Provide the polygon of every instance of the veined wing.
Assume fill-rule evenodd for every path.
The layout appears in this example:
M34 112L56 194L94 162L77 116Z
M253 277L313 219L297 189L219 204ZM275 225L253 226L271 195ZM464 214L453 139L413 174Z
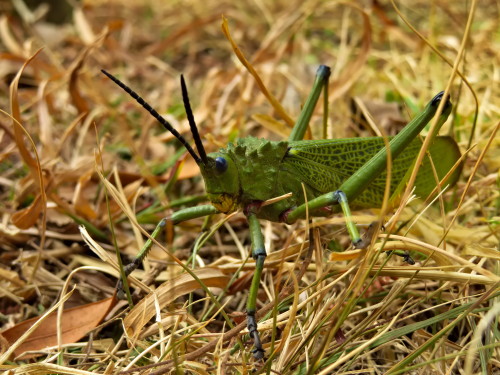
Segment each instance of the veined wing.
M305 183L321 193L325 193L336 190L345 180L361 167L385 145L382 137L371 137L369 138L354 138L330 140L305 141L293 142L287 156L283 162L283 167L292 170L300 176ZM416 139L393 161L391 177L391 196L405 177L408 170L412 165L421 146L421 141ZM364 207L377 207L381 205L385 188L386 176L385 170L381 175L374 180L354 202L353 206Z
M428 196L436 186L436 180L434 171L436 171L437 175L440 180L447 174L461 156L459 148L456 142L451 137L445 136L441 136L435 138L429 149L432 160L432 165L428 157L424 159L423 163L420 168L417 177L415 185L416 186L415 193L418 196L424 198ZM462 165L457 168L444 184L453 186L457 181L461 173Z

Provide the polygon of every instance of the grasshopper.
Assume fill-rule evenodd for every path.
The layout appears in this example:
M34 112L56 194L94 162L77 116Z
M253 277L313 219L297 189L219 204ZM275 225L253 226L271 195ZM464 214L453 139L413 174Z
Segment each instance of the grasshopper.
M318 68L313 88L293 129L288 141L270 141L249 137L240 139L217 152L207 154L200 137L191 108L184 78L181 76L182 95L185 109L198 154L180 134L155 110L130 88L106 71L101 71L145 108L154 118L178 139L200 168L210 204L183 209L162 220L154 233L158 233L168 219L174 224L187 220L218 213L228 214L241 209L246 216L249 224L255 270L246 306L247 326L254 345L253 354L256 359L263 359L265 354L257 328L256 313L257 295L266 255L259 219L290 224L306 216L306 210L313 216L324 216L330 206L339 204L346 218L346 225L354 246L360 248L365 246L355 225L352 221L348 202L359 208L373 208L381 206L387 177L385 171L388 152L381 137L322 140L302 140L322 89L327 90L330 69L323 65ZM391 138L389 146L392 159L391 190L391 199L395 199L405 186L422 143L418 135L425 126L436 114L439 104L443 99L442 91L430 101L422 112L418 115L396 136ZM425 198L436 186L432 166L441 180L460 157L460 152L454 140L449 137L436 137L429 150L433 160L433 167L427 157L417 176L415 194ZM124 271L127 275L137 268L150 250L147 245ZM444 123L451 111L451 103L447 98L438 121L438 127ZM261 202L292 192L290 197L265 206ZM455 183L459 172L448 179L447 184Z

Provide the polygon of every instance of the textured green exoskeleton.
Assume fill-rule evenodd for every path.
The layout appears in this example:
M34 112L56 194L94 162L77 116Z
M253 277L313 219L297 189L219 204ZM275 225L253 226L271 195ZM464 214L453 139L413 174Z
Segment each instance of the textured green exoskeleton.
M351 222L348 201L355 207L381 207L387 177L385 171L388 152L381 137L304 141L303 137L322 88L326 90L330 71L327 66L320 66L310 95L288 141L274 142L250 137L242 139L214 153L206 154L197 130L189 103L186 87L182 76L181 83L185 108L199 155L190 146L180 134L148 104L133 91L107 72L103 71L106 75L134 98L168 130L178 138L197 163L205 182L206 191L211 204L182 209L167 219L175 223L216 213L229 213L242 209L249 222L253 256L256 266L247 303L247 325L254 344L253 355L258 359L263 358L265 353L260 340L255 317L257 294L266 255L259 219L290 223L304 217L307 208L311 216L324 216L332 205L339 204L345 215L348 231L355 246L360 247L362 243L355 225ZM390 149L392 158L391 199L396 199L403 189L412 171L421 146L418 134L435 115L443 96L441 92L433 98L422 112L405 127L397 136L391 138ZM438 177L442 179L460 157L460 152L456 143L450 137L436 137L429 150ZM424 198L434 189L436 183L431 163L427 157L419 170L416 182L416 194ZM126 268L127 275L138 266L149 250L146 246L131 265ZM451 103L447 100L440 115L438 126L442 125L451 111ZM291 192L293 196L263 207L261 202ZM445 183L454 184L460 173L456 172ZM156 234L165 222L165 218L157 227ZM308 204L305 199L302 185L305 189Z

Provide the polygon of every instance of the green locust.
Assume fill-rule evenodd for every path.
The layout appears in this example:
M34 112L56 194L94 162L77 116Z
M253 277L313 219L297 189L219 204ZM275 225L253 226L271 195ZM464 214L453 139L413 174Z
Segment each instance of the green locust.
M306 216L306 211L312 216L324 216L329 213L332 206L339 204L346 217L346 225L354 245L359 248L365 246L351 218L348 201L355 207L376 208L382 205L387 176L385 172L387 153L383 138L379 137L321 140L302 140L322 89L326 92L331 69L323 65L318 69L313 87L288 141L271 141L249 137L240 139L217 152L206 154L194 120L184 80L181 75L182 95L186 112L198 154L173 127L134 91L106 71L101 71L130 95L179 140L196 162L201 172L210 204L183 209L162 220L153 234L158 233L168 219L174 224L190 219L218 213L228 214L241 209L248 218L255 268L247 303L247 326L254 345L253 354L256 359L263 359L265 354L257 329L256 304L260 281L266 255L259 219L290 223ZM392 159L391 188L391 199L395 200L404 188L413 168L422 143L418 135L425 126L436 114L439 104L443 99L443 93L439 93L428 104L397 136L390 138L390 151ZM460 152L454 140L449 137L436 137L429 150L433 162L426 158L418 173L415 193L421 197L427 197L436 186L433 168L441 180L460 157ZM139 266L150 248L146 246L125 270L127 275ZM447 98L437 126L442 126L451 111L451 103ZM292 192L290 197L265 206L261 202ZM446 183L451 184L456 182L459 172L454 172Z

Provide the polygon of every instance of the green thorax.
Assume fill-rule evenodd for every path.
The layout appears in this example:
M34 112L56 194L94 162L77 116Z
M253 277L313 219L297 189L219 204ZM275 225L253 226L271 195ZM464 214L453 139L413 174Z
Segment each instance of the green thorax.
M266 200L274 197L275 187L277 182L279 167L288 150L288 142L282 141L277 142L250 137L242 139L238 139L235 145L231 144L224 150L237 166L241 187L241 198L243 203Z

